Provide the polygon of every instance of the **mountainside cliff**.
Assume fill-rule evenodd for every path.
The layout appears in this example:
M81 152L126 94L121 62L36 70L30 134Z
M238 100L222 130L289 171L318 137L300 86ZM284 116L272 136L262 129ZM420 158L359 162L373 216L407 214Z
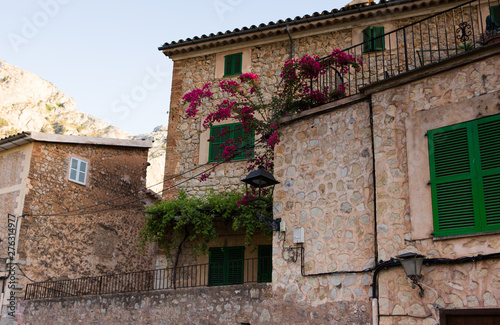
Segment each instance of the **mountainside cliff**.
M157 192L161 191L161 185L152 186L161 182L163 178L163 171L165 159L165 145L167 133L167 126L156 127L153 132L147 134L133 135L84 112L77 110L75 101L70 97L66 95L49 82L30 72L26 71L0 60L0 138L24 131L38 131L48 133L129 139L138 139L149 138L154 141L149 153L149 161L147 185Z
M85 113L75 109L75 101L63 93L50 83L32 73L11 65L0 60L0 138L23 131L38 131L50 133L118 138L129 138L131 134Z

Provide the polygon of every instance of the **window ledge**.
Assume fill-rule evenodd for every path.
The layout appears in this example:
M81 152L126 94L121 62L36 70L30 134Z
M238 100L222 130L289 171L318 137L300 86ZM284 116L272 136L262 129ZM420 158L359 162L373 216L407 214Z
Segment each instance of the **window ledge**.
M446 236L433 237L432 239L435 241L438 241L452 239L466 238L469 237L482 236L491 235L500 234L500 230L496 230L498 231L483 232L467 234L454 235Z

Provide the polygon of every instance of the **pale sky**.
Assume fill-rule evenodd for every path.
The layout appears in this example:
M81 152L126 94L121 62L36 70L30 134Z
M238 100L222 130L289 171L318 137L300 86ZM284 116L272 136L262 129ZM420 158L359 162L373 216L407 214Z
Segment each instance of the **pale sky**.
M253 25L340 8L350 1L344 1L246 0L169 1L151 0L2 0L0 12L0 59L35 74L52 83L67 95L75 99L78 109L134 134L151 132L156 125L167 124L170 95L172 62L156 49L164 43Z

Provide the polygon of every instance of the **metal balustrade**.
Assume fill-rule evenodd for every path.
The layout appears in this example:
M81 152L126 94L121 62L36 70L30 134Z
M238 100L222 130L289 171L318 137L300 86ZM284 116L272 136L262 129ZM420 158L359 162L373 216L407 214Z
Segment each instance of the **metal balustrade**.
M426 66L451 58L485 45L485 40L491 36L500 34L498 30L491 26L491 19L490 12L492 7L500 5L500 0L482 1L468 1L447 10L416 21L397 29L343 50L344 52L362 60L362 67L357 71L352 70L342 75L333 66L325 74L316 79L310 79L312 89L322 91L337 89L341 83L346 90L346 95L350 96L359 93L362 87ZM384 49L373 50L373 48L380 48L382 43ZM379 46L370 46L376 42Z
M119 274L114 274L65 280L46 281L27 284L25 294L25 300L81 296L111 294L183 288L215 286L262 282L271 282L272 261L271 257L263 257L249 259L228 261L220 263L211 263L185 266Z

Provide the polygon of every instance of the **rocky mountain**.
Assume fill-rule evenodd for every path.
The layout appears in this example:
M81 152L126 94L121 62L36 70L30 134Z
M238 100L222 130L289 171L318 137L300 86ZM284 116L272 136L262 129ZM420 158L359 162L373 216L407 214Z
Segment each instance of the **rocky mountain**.
M75 109L75 101L63 93L50 83L32 73L11 65L0 60L0 138L23 131L40 131L50 133L119 138L127 138L132 135L92 116Z
M154 141L149 153L149 161L147 185L157 192L161 191L161 185L152 186L161 182L163 178L165 147L167 132L167 126L158 126L150 134L133 135L84 112L77 110L75 101L70 97L64 94L51 83L30 72L26 71L0 60L0 138L24 131L37 131L49 133L128 139L139 139L148 138Z

